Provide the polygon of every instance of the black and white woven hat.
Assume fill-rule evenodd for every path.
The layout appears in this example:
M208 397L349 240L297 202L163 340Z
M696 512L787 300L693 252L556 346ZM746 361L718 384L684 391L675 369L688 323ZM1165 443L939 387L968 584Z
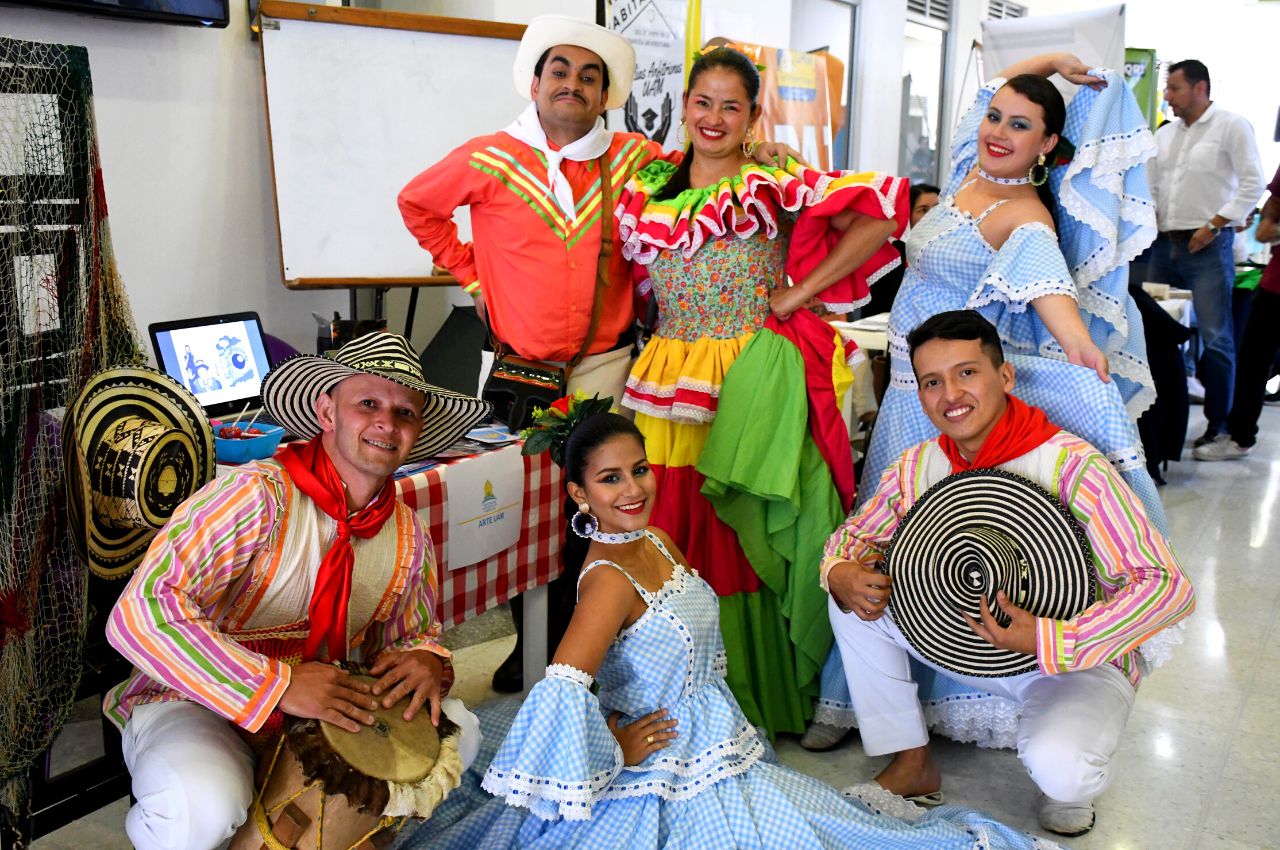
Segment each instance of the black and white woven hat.
M109 369L92 377L70 407L64 422L63 454L67 469L68 509L77 549L91 571L105 578L123 578L138 564L154 536L181 503L214 477L214 438L203 408L193 395L170 376L150 369L122 367Z
M1013 603L1039 617L1069 619L1095 601L1096 587L1088 544L1067 508L1034 482L1007 471L986 469L958 473L941 480L920 497L902 521L886 551L885 567L892 579L891 612L896 625L919 654L942 667L964 675L979 677L1009 677L1037 669L1035 657L994 647L973 632L960 613L979 618L982 595L989 600L993 614L1003 627L1010 622L995 603L996 592L1003 589Z
M405 462L413 462L433 456L449 446L490 413L491 405L487 402L429 384L424 379L418 356L404 336L380 332L365 335L346 344L329 358L309 355L295 356L279 364L264 377L261 387L263 406L270 415L289 432L305 439L313 438L320 430L316 417L316 402L321 394L329 391L340 381L357 374L372 374L424 393L423 428Z

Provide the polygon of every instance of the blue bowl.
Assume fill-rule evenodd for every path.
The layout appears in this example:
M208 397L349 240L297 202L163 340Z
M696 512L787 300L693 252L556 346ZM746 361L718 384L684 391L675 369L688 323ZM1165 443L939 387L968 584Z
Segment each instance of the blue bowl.
M215 436L215 455L217 461L225 463L243 463L249 461L270 458L276 450L284 434L283 427L272 425L255 425L263 434L241 439L225 439L219 436L222 425L213 426Z

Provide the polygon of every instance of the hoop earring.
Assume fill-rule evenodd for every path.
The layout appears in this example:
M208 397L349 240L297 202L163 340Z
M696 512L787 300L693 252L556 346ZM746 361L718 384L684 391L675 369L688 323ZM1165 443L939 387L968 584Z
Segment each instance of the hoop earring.
M754 138L753 128L749 126L742 142L741 147L743 154L749 157L753 156L757 142Z
M589 538L598 530L599 526L597 518L589 512L589 505L584 502L579 505L579 510L571 517L570 525L575 534L583 538Z
M689 140L685 119L682 118L675 131L675 138L678 145L683 146L687 144Z
M1045 163L1045 156L1043 153L1039 155L1038 162L1030 168L1028 174L1031 184L1037 187L1041 186L1048 180L1049 174L1049 169Z

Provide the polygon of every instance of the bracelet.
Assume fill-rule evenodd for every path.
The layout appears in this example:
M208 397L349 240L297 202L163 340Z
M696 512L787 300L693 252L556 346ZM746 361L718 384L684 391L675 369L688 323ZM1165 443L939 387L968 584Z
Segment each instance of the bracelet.
M1222 228L1213 224L1212 222L1208 222L1205 226L1215 236L1219 235Z
M462 286L462 291L468 294L475 295L480 288L480 280L478 279L468 284Z

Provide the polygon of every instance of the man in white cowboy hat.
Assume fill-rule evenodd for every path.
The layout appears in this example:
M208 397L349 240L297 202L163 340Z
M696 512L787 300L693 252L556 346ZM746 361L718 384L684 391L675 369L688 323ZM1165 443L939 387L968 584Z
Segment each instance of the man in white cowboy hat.
M1147 663L1137 655L1153 648L1152 639L1194 610L1194 591L1164 536L1149 522L1140 500L1105 456L1083 440L1053 425L1042 411L1014 397L1014 366L1004 359L997 329L975 311L951 311L926 319L908 338L921 403L941 436L910 447L886 471L875 492L829 539L820 571L865 753L894 757L875 780L849 789L865 800L900 808L902 801L887 800L885 791L931 806L941 802L941 775L929 752L925 718L909 661L913 660L975 690L1001 696L1017 718L1016 743L1019 757L1042 792L1037 812L1042 828L1062 835L1079 835L1094 826L1094 801L1112 780L1111 764ZM949 665L936 661L939 631L914 641L907 603L910 574L886 575L882 568L888 551L890 574L899 527L910 529L909 513L933 486L957 472L994 469L1014 473L1054 495L1074 518L1067 535L1083 534L1093 555L1080 568L1091 571L1098 599L1068 619L1038 617L1016 605L1002 590L977 606L979 614L948 637ZM992 657L1013 659L1016 675L1003 675L986 666ZM1021 557L1035 562L1035 535L1028 531ZM961 521L972 522L974 505L967 501ZM940 589L934 609L951 605ZM1020 514L1013 515L1026 528L1038 527ZM973 558L964 563L991 568L989 562Z
M109 642L136 666L132 676L109 694L104 709L123 731L123 751L137 801L125 820L129 837L137 848L212 848L229 837L246 818L253 794L254 757L239 733L278 729L285 715L325 720L354 732L373 721L370 710L409 698L406 716L428 709L436 722L442 710L464 730L460 750L468 763L478 745L476 720L455 700L443 699L453 678L448 652L436 642L441 626L434 619L437 585L431 541L417 513L397 498L391 475L402 463L428 457L450 444L489 412L487 403L425 384L417 355L403 337L380 332L359 338L340 349L332 359L300 355L277 366L262 381L263 407L290 431L309 440L288 445L271 460L247 464L209 483L180 505L152 543L108 620ZM365 664L378 682L368 688L329 662L343 660Z

